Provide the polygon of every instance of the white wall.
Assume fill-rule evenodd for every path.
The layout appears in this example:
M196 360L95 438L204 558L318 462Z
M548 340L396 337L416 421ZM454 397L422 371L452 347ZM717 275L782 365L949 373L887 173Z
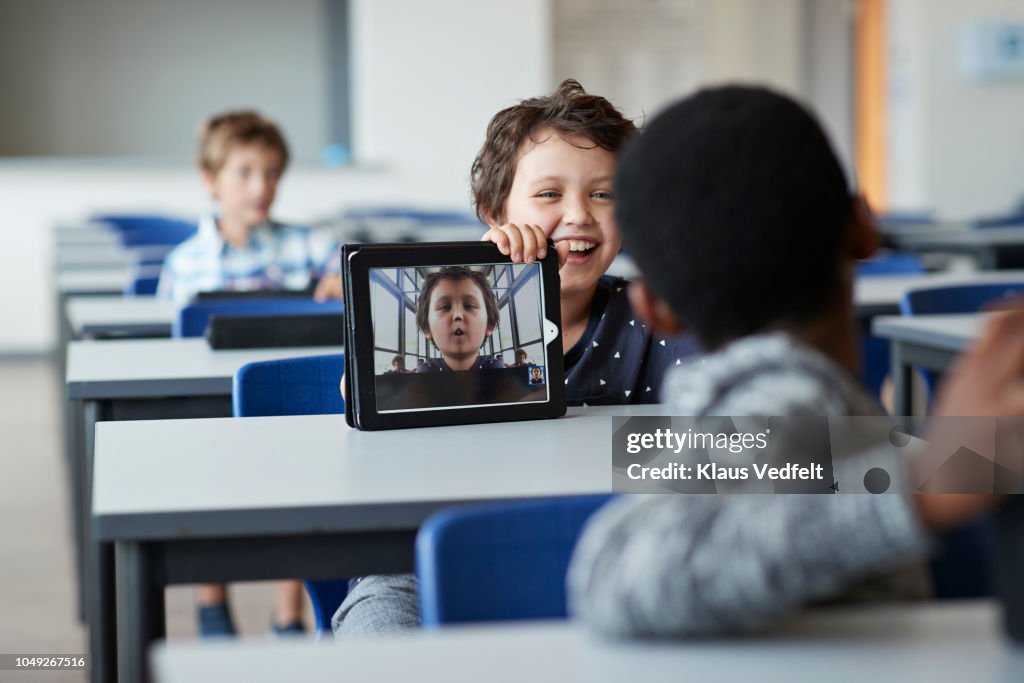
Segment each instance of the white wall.
M0 77L3 105L0 109L0 155L79 156L121 156L190 160L197 123L212 113L226 108L255 107L281 122L296 158L313 162L328 139L326 47L322 0L81 0L0 0Z
M996 19L1024 22L1024 3L1017 0L890 0L889 37L892 57L889 142L890 199L894 209L931 207L942 217L967 218L985 214L997 214L1009 210L1024 192L1024 80L985 83L971 82L961 75L958 50L961 28L970 21Z
M469 168L481 143L490 117L502 108L550 89L551 57L548 0L447 0L438 3L419 0L351 0L351 23L353 31L353 146L360 161L399 167L467 203Z

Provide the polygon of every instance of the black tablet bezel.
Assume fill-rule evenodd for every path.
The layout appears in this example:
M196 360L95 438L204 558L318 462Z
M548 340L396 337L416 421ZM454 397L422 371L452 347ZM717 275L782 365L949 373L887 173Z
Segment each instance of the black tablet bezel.
M354 388L353 378L355 373L349 371L355 367L354 358L355 341L352 326L354 319L350 312L350 307L346 305L343 323L343 347L345 356L345 371L343 377L346 422L350 427L358 428L356 417L357 412L356 407L357 393ZM361 245L346 245L341 246L342 282L343 301L352 301L351 275L347 265L350 256L356 252Z
M351 425L361 429L374 430L549 418L563 416L566 411L560 311L560 286L556 250L550 242L546 258L538 262L541 268L543 317L559 331L554 337L546 340L548 401L496 406L484 405L462 408L379 413L377 409L374 378L373 328L370 303L370 270L381 268L512 263L492 242L447 242L442 243L346 245L342 252L347 335L346 340L347 368L356 372L346 374L346 390L353 399L351 415L346 401L346 415Z

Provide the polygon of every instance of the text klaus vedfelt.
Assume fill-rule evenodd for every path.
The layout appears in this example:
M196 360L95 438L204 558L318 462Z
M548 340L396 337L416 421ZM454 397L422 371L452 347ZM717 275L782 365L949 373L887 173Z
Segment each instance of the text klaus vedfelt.
M634 463L628 466L626 474L632 480L652 479L673 480L745 480L753 478L764 481L789 480L823 480L823 466L815 463L800 464L792 463L776 466L765 463L759 464L730 466L713 463L690 465L675 463L654 467ZM770 430L754 433L723 433L701 432L690 429L684 432L675 432L669 429L659 429L652 432L627 434L627 453L635 455L646 449L671 450L677 454L684 449L726 450L734 454L750 450L762 450L767 447Z

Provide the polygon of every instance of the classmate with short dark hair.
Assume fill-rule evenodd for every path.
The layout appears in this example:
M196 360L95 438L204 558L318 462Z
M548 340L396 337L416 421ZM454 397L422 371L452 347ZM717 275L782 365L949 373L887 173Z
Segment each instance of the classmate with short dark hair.
M646 279L630 291L635 307L655 330L690 329L709 352L702 361L675 368L666 379L662 398L681 416L877 416L879 407L854 377L858 363L852 289L856 260L871 256L879 239L863 200L851 195L838 159L812 114L787 97L760 88L726 87L702 91L659 114L621 157L617 179L617 215L631 253ZM568 580L571 610L592 627L607 633L662 636L727 633L761 628L813 601L841 598L904 599L928 596L931 588L924 564L929 531L967 522L993 503L990 495L909 494L904 456L888 442L887 427L872 447L839 460L849 473L865 462L883 462L893 481L888 495L698 495L624 496L599 511L586 527L573 557ZM1024 415L1024 395L1016 384L1024 368L1024 314L1018 311L996 322L951 377L937 411L944 415ZM775 449L801 456L799 434L773 435Z

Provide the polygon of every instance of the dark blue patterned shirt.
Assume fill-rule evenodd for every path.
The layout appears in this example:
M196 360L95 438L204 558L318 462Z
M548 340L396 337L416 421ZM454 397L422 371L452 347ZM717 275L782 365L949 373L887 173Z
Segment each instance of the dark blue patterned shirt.
M646 404L659 402L660 387L668 370L701 351L691 334L666 339L652 336L634 314L628 301L625 280L604 275L599 281L587 327L582 337L565 355L566 396L568 405Z

